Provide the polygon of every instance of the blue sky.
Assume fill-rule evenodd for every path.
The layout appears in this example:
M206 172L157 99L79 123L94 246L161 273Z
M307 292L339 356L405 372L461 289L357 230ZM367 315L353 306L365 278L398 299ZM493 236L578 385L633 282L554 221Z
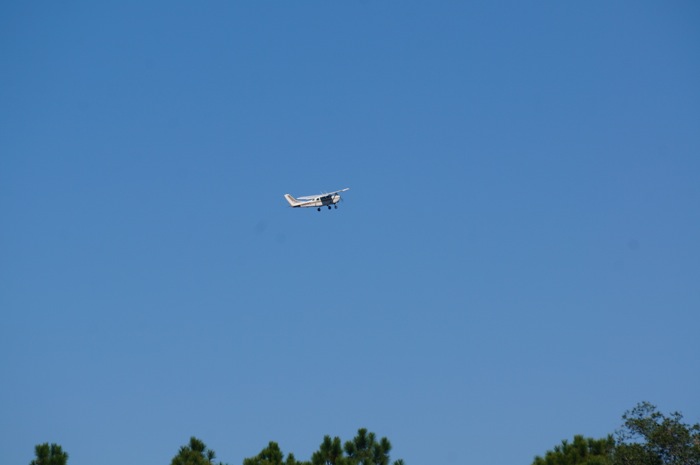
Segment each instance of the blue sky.
M415 2L411 1L283 2L4 2L0 7L0 284L1 450L6 463L29 463L35 443L58 442L71 454L70 465L167 463L192 434L200 438L231 465L257 453L271 440L306 460L327 434L347 440L362 426L392 440L393 456L414 465L449 462L523 465L573 434L601 437L620 427L622 413L644 399L695 422L700 418L700 343L700 8L696 2ZM282 194L305 195L351 186L338 211L288 209Z

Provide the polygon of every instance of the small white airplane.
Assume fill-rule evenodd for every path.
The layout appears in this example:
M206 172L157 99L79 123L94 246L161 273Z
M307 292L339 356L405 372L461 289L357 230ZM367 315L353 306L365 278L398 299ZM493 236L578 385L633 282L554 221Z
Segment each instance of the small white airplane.
M319 212L322 206L327 206L329 210L333 207L338 208L337 204L341 201L340 193L350 190L348 187L340 190L311 196L304 196L296 198L288 194L283 195L291 207L296 208L301 208L316 207Z

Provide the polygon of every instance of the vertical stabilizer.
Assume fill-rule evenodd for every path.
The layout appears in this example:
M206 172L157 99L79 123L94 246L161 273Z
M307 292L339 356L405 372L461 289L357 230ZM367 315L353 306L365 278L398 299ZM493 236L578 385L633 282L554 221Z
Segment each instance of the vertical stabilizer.
M284 196L287 201L291 207L300 207L298 206L302 203L289 194L285 194Z

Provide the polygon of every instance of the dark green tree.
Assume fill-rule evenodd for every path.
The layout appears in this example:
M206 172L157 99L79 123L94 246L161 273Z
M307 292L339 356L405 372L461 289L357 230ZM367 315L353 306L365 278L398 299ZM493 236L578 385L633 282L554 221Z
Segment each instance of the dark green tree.
M286 459L278 444L275 442L270 441L267 447L265 448L256 456L244 459L243 465L307 465L309 463L297 462L293 454L289 454Z
M347 465L389 465L391 445L388 439L384 437L377 441L375 433L369 432L365 428L361 428L353 440L345 443L344 448L347 458ZM403 465L403 460L397 460L394 465Z
M340 438L326 435L318 450L312 454L310 462L297 461L292 453L285 458L278 444L272 441L256 456L244 459L243 465L389 465L389 453L391 449L391 445L387 438L381 438L378 442L375 434L360 428L356 437L342 445ZM393 465L403 465L403 460L396 460Z
M624 423L622 429L617 432L617 442L614 455L615 465L700 465L700 424L689 425L684 423L682 415L678 412L674 412L667 416L659 412L655 406L648 402L641 402L634 408L626 412L623 416Z
M45 443L35 446L35 452L36 458L30 462L30 465L66 465L68 458L68 454L62 450L61 445Z
M615 441L611 435L603 439L586 438L581 435L575 435L572 444L565 440L563 440L560 445L555 446L553 450L547 452L544 457L536 456L532 465L610 465L615 445Z
M345 459L343 455L343 448L339 437L330 438L330 436L326 435L321 444L318 451L313 453L311 461L312 465L345 465Z
M171 465L214 465L216 456L214 451L210 449L200 440L195 437L191 437L188 445L181 447L177 455L171 460ZM220 461L217 465L223 465Z

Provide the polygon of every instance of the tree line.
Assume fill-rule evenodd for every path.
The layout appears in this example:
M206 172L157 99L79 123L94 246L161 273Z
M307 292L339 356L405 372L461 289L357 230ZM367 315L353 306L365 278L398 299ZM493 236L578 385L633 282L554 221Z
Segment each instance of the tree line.
M614 434L600 439L586 438L580 435L574 436L572 443L565 440L544 455L535 457L531 465L700 465L700 423L691 425L684 423L682 414L677 411L665 416L650 402L643 402L623 414L623 426Z
M378 439L375 433L369 431L365 428L360 428L353 439L343 444L338 436L333 438L326 435L317 451L313 453L310 461L298 461L292 453L285 456L277 443L272 441L256 455L243 460L243 465L390 465L390 452L392 448L390 441L385 437ZM222 462L216 462L216 453L201 440L195 437L191 437L188 444L181 447L171 461L171 465L227 465ZM69 456L60 445L46 443L35 446L35 458L29 465L67 465ZM394 461L392 465L405 465L402 459Z
M666 416L650 403L642 402L622 415L623 424L620 429L604 438L597 439L576 435L571 442L564 440L542 456L536 456L531 465L700 465L700 424L684 424L683 415L676 411ZM390 465L391 442L385 437L380 438L362 427L353 439L343 443L339 437L325 436L317 451L313 453L310 460L299 462L291 452L285 456L277 443L272 441L255 456L243 459L242 465ZM182 446L171 461L171 465L227 465L216 461L216 454L199 439L193 436L187 445ZM68 455L60 445L46 443L35 446L35 458L29 465L67 465ZM404 465L403 460L395 460L392 465Z

